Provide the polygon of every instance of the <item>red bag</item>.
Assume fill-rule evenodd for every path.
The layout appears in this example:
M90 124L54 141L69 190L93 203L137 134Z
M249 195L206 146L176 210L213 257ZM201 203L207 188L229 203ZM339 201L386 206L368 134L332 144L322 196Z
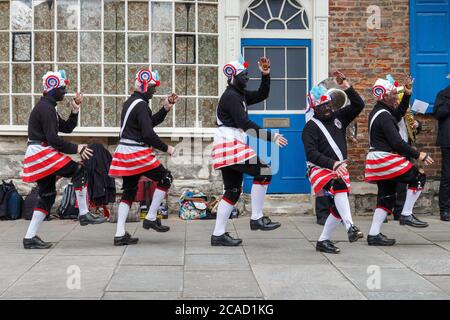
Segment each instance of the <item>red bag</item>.
M154 181L144 176L141 176L138 183L138 187L135 199L135 201L140 203L145 202L146 205L149 206L153 197L154 192L157 186L157 182Z

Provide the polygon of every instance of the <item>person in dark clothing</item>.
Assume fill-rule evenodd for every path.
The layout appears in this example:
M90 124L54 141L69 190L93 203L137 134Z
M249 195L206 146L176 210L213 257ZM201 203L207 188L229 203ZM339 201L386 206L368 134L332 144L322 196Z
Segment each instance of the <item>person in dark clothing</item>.
M63 120L56 109L57 102L63 100L66 93L66 86L68 82L65 76L64 70L56 72L47 72L43 77L43 95L30 114L28 125L28 145L24 160L23 182L37 182L39 190L39 200L26 234L23 240L24 249L45 249L50 248L52 244L41 240L36 234L41 223L48 215L56 197L56 176L71 177L74 186L79 209L79 221L81 225L104 223L105 219L101 217L96 217L89 212L86 195L86 171L83 165L77 163L62 153L71 154L79 153L82 159L87 159L92 156L92 150L85 145L79 145L71 143L58 136L58 132L71 133L77 124L78 115L83 98L82 94L77 93L70 103L72 111L67 121Z
M447 88L438 93L435 104L434 111L434 115L438 121L438 127L437 146L441 147L442 156L441 177L439 192L439 197L440 217L442 221L450 221L450 85Z
M154 131L154 127L163 122L167 114L179 99L177 95L173 93L165 99L160 110L154 114L149 106L149 101L153 96L160 83L157 71L153 72L149 69L142 69L137 73L135 81L135 91L123 105L121 120L120 140L113 157L109 171L110 177L123 177L123 192L118 211L117 229L113 244L117 246L134 244L138 243L138 238L134 238L124 229L129 210L136 195L139 178L143 175L158 182L148 213L143 222L143 228L147 230L151 228L159 232L167 232L170 228L161 224L161 220L157 216L157 211L172 183L172 174L159 161L155 155L154 148L166 152L171 156L174 154L174 148L165 144Z
M412 164L408 159L419 159L426 164L432 164L433 160L427 153L421 152L412 147L400 137L398 123L408 110L412 89L413 81L410 76L405 80L404 95L399 105L398 102L398 84L391 77L387 79L378 79L373 88L373 94L377 97L378 101L369 116L369 152L366 159L365 181L377 184L378 188L377 207L374 213L373 221L367 239L369 245L391 246L395 244L395 239L389 239L379 231L387 216L393 210L395 203L395 191L398 182L408 184L408 189L406 199L400 218L400 224L423 228L429 225L417 219L412 211L415 203L420 195L426 181L425 173Z
M314 194L323 196L325 192L333 196L333 203L322 233L317 242L316 247L317 251L329 253L339 253L340 249L336 247L330 239L333 231L341 222L345 225L350 243L363 237L362 232L353 223L348 196L350 184L350 179L347 167L347 151L346 130L348 126L361 112L366 104L340 71L334 73L336 83L347 95L351 104L338 110L334 111L331 104L332 96L327 94L327 89L323 86L317 86L313 88L308 96L310 107L314 112L313 117L306 123L302 135L302 140L304 145L308 169L308 175Z
M315 199L315 206L316 220L317 224L324 226L327 220L330 213L330 208L332 204L330 202L330 198L327 194L322 196L316 196Z
M251 192L252 212L250 223L251 230L273 230L279 228L280 224L264 216L262 211L266 192L272 176L270 167L260 159L252 148L246 144L247 134L276 143L280 147L287 145L287 140L278 133L274 134L262 129L255 123L248 118L247 106L258 103L267 99L270 89L270 61L266 58L261 58L258 64L262 75L260 88L256 91L247 91L246 87L249 79L247 70L248 64L241 60L232 62L224 66L223 70L228 79L228 86L219 101L217 109L217 122L218 126L214 139L212 156L214 169L221 170L223 179L225 192L218 206L216 224L211 239L211 246L236 246L241 244L243 240L232 238L226 231L227 221L242 191L242 185L244 174L249 174L255 178Z

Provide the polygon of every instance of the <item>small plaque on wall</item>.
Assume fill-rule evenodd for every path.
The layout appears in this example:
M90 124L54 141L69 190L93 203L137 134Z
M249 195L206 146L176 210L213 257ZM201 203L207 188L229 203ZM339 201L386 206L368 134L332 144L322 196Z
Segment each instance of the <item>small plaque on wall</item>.
M290 118L263 118L263 127L266 128L289 128L290 126Z

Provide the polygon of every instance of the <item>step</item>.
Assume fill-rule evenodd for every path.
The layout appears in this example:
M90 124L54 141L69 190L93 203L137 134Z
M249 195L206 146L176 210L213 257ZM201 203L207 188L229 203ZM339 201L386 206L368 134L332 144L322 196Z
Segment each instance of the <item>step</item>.
M313 208L311 195L307 194L270 194L266 196L263 211L269 215L277 215L298 216L306 214L313 214ZM243 194L241 198L242 203L238 208L242 211L242 215L251 214L251 199L249 194Z

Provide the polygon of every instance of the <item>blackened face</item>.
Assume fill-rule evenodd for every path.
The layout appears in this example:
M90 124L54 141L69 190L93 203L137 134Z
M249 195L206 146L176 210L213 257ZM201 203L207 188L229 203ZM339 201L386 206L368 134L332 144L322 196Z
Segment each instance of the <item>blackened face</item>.
M61 87L54 89L51 91L51 95L53 96L56 101L62 101L67 93L67 90L65 86L64 86L62 87Z
M245 70L242 72L234 78L234 84L240 89L245 89L249 80L248 72L249 71Z
M154 85L149 85L145 94L145 95L148 99L152 99L153 96L156 92L156 86Z
M329 103L324 103L315 107L314 110L314 112L320 120L326 120L324 121L331 119L333 116L333 111L331 103L327 102Z

